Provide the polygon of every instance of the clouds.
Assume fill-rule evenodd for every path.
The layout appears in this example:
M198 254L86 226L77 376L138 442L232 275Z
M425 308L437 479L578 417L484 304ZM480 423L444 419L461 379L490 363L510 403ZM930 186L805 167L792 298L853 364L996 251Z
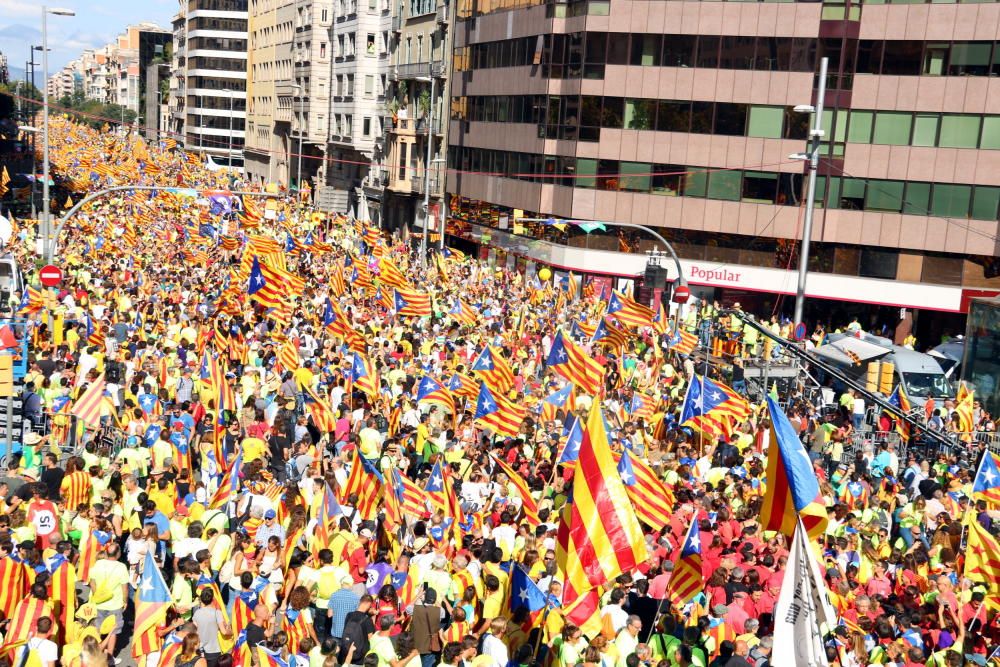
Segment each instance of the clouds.
M40 21L41 10L39 5L33 2L22 0L0 0L0 16L11 18L18 18L32 16L39 17Z
M131 0L103 0L100 4L81 0L52 0L53 5L64 6L78 12L73 17L53 16L48 17L49 69L53 73L72 60L79 58L83 50L100 47L112 41L129 25L149 21L169 28L171 16L177 11L177 0L148 0L142 3ZM41 7L35 0L0 0L0 49L13 62L27 60L31 46L41 44Z

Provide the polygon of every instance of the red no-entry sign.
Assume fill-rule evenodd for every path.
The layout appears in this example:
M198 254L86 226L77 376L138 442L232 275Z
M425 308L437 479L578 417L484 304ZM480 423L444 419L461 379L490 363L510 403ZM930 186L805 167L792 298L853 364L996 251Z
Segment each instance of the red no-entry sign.
M40 280L43 286L48 287L55 287L59 285L63 279L63 272L59 267L52 265L45 265L40 271Z
M689 299L691 295L690 289L684 285L680 285L674 289L672 299L675 303L682 304L686 303Z

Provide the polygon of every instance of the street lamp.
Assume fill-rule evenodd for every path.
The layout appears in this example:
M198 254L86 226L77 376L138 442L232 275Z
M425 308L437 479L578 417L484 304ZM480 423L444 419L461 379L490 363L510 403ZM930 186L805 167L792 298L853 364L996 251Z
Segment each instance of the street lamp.
M798 113L813 113L813 123L809 133L810 144L808 153L798 153L788 156L792 160L809 161L809 178L801 244L793 322L796 329L802 323L811 237L815 205L815 195L819 154L823 136L822 121L828 65L828 58L824 57L821 61L816 105L797 105L792 109Z
M423 209L424 215L422 223L421 254L422 266L426 269L427 263L429 211L430 179L430 169L432 160L434 136L433 129L436 94L436 79L432 77L415 77L416 82L431 83L431 91L428 115L428 132L425 163Z
M58 16L75 16L75 12L69 9L61 8L49 8L42 5L42 55L43 77L43 213L41 243L40 250L49 264L52 260L53 250L51 243L50 194L49 189L50 171L49 156L49 124L48 75L47 16L51 14Z

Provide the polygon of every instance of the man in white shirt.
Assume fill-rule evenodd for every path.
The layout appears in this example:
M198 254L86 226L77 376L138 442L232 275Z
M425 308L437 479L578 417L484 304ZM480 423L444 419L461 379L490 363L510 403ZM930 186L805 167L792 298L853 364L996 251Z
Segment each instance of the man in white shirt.
M31 651L38 657L43 667L55 667L58 657L58 646L48 638L52 631L52 619L43 616L37 620L37 630L27 643L19 649L13 664L18 665L25 663L27 659L26 652Z
M489 633L483 638L481 655L487 657L491 658L490 667L506 667L509 660L509 656L507 647L503 640L507 624L507 620L502 617L492 619Z
M186 538L176 541L173 546L173 551L176 563L188 557L193 557L200 549L208 549L208 544L203 538L203 525L199 522L194 522L188 526Z
M602 621L605 616L609 616L612 628L616 635L627 625L629 616L622 608L622 604L625 594L622 589L616 588L611 593L610 598L610 602L602 608L601 613Z

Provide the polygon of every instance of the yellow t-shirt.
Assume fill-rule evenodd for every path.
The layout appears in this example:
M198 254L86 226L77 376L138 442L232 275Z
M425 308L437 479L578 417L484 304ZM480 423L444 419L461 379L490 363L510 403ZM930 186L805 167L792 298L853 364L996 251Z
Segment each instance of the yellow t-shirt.
M307 387L312 387L315 377L314 373L309 368L301 367L294 372L294 377L300 390Z
M243 455L243 463L247 463L262 458L267 449L266 443L262 440L258 438L246 438L241 444Z

